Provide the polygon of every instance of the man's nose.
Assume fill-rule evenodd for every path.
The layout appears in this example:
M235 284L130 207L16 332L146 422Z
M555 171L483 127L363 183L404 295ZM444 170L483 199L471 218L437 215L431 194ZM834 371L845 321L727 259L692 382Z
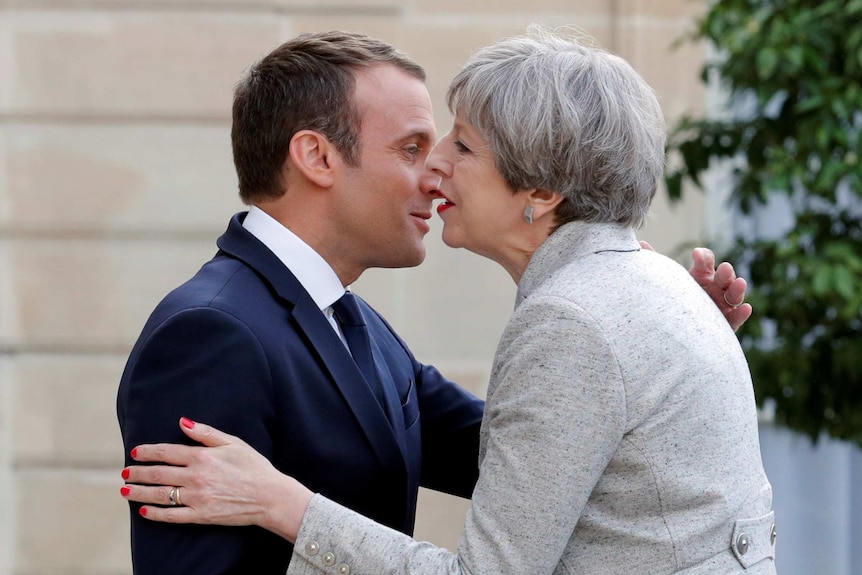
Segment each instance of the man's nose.
M426 175L423 177L421 187L423 193L430 196L432 198L441 198L443 197L439 190L442 179L442 176L434 172L426 169Z

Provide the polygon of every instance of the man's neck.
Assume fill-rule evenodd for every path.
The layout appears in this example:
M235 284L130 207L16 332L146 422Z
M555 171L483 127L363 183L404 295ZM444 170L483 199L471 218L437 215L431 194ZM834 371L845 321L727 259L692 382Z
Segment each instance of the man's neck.
M337 253L335 237L333 233L319 223L329 221L325 210L315 209L314 205L292 206L282 198L276 201L257 204L256 206L314 250L332 269L345 287L350 285L356 281L365 269L352 262L345 262L342 254Z

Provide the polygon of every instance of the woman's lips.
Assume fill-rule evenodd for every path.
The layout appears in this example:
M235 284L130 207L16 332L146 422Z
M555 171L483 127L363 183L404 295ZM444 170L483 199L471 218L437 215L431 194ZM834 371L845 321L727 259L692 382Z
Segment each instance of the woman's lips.
M438 205L437 207L437 211L438 215L442 215L443 212L452 207L456 205L452 203L447 200Z

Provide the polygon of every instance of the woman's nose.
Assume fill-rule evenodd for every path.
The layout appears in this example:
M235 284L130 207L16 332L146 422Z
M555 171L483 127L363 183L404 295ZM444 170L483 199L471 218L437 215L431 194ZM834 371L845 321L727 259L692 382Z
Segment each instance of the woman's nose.
M423 179L422 184L422 191L434 198L439 198L443 197L439 190L443 178L435 172L430 170L426 170L426 175Z
M439 179L447 178L451 176L452 165L445 157L443 153L443 147L448 137L444 137L433 147L425 161L425 168L434 173Z

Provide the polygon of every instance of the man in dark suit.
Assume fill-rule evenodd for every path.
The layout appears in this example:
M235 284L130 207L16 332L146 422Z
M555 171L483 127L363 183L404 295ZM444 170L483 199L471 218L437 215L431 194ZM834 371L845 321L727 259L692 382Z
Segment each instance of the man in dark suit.
M414 358L407 347L380 315L357 297L361 316L352 320L332 312L350 284L368 267L410 267L421 263L437 178L424 167L425 156L437 139L423 69L382 42L356 35L332 33L302 36L283 45L254 66L235 92L232 139L241 197L251 210L234 216L218 244L219 252L191 279L168 295L153 312L130 356L118 392L118 416L127 453L138 443L185 441L176 424L181 415L208 422L243 438L281 469L341 503L405 533L412 533L419 484L468 498L477 475L477 438L483 403ZM286 542L259 529L167 525L145 521L132 505L132 558L136 574L285 573L292 552ZM364 368L349 339L355 323L367 325L372 362Z
M129 464L133 463L131 450L141 443L188 442L176 424L181 415L209 424L244 439L280 469L319 493L407 534L412 534L419 485L469 498L477 476L478 433L484 403L417 360L378 312L345 291L366 269L407 267L421 264L437 179L423 164L437 136L422 68L386 44L361 35L335 32L303 35L282 45L252 67L235 91L232 141L241 197L250 211L235 215L218 243L218 252L193 278L169 294L154 310L129 358L118 392L118 415ZM133 565L137 575L166 574L285 573L291 554L290 544L259 528L179 525L146 521L135 502L131 507ZM751 313L728 302L741 300L745 285L733 281L732 268L716 275L709 258L693 271L736 326ZM181 505L181 491L160 489L162 503Z

